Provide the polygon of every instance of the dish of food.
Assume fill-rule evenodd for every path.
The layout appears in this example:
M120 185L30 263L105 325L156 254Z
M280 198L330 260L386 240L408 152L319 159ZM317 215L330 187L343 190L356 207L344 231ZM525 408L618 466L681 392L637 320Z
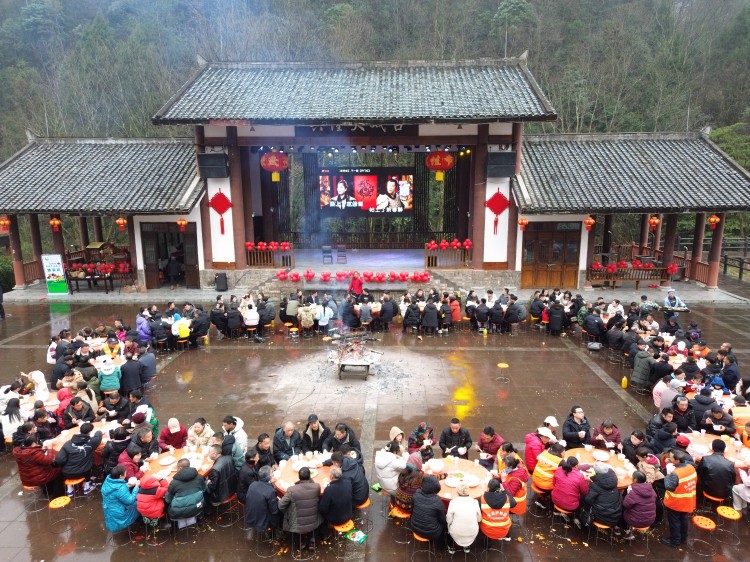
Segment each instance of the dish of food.
M470 475L465 476L463 480L465 484L469 486L471 488L478 486L480 482L480 478L474 475L468 474Z
M444 481L447 487L454 488L461 482L458 478L452 476L448 476Z
M444 467L444 461L443 461L439 459L430 459L427 463L428 468L435 472L441 472Z
M465 476L464 473L460 472L452 472L448 475L458 480L462 480L464 477Z
M605 451L597 450L592 452L592 457L598 461L604 462L609 460L610 458L610 453L609 453Z
M162 458L158 460L159 465L164 466L168 466L176 462L176 458L172 456L167 456Z
M318 472L316 469L312 468L310 468L310 477L313 478L316 476L317 476Z

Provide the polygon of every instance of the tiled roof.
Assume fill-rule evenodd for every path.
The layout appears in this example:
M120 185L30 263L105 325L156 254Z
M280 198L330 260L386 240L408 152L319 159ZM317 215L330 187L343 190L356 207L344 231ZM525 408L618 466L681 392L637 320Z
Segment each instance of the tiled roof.
M521 181L515 181L513 191L520 212L533 214L606 212L623 213L662 212L729 211L750 210L750 175L727 157L712 143L698 133L654 134L633 133L602 135L543 135L526 137L523 144Z
M184 213L192 209L201 194L204 182L196 175L197 165L192 139L32 139L27 146L0 166L0 212L21 213L127 214Z
M557 115L526 66L525 58L504 60L360 62L338 63L208 63L152 118L156 124L197 124L217 120L247 120L255 124L403 123L478 122L555 120Z

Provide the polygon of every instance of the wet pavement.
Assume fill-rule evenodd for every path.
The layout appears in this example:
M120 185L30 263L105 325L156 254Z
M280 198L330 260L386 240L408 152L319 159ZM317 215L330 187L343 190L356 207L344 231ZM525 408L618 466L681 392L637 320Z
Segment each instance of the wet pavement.
M292 342L280 331L260 345L248 340L212 340L207 348L160 356L158 385L147 393L163 426L172 415L186 425L203 416L216 430L227 413L242 418L251 443L258 434L275 430L289 418L302 429L309 413L316 413L330 426L339 421L349 424L361 438L368 476L372 476L374 451L386 442L390 426L397 425L408 434L424 419L439 432L456 415L476 441L482 428L490 425L507 440L521 445L525 434L535 429L548 414L562 422L574 404L582 405L593 426L610 417L626 436L634 428L643 428L654 410L652 401L620 388L622 368L608 364L606 354L589 354L575 339L546 337L533 330L515 337L459 332L420 339L402 333L397 325L371 345L385 354L366 382L356 378L340 380L327 356L332 346L319 337ZM122 560L155 555L164 561L255 559L255 540L238 526L226 530L207 523L189 545L147 546L141 532L133 541L117 548L104 527L98 490L83 509L74 533L51 535L47 510L26 515L14 459L7 454L0 463L0 560ZM51 370L44 360L49 335L67 326L77 329L101 320L111 325L116 317L134 320L137 304L89 305L81 304L5 304L9 317L0 324L0 354L5 385L17 371ZM596 545L577 529L570 529L568 541L549 535L549 519L526 516L512 530L513 541L502 546L507 560L632 559L631 545L623 542ZM726 340L734 344L740 365L750 363L750 339L745 332L745 307L736 305L695 306L685 319L698 321L711 348ZM410 560L412 547L394 542L400 529L379 515L380 498L373 493L373 531L363 546L347 545L347 560ZM650 560L702 559L688 551L667 549L657 542L666 532L666 522L649 538ZM741 547L717 546L722 560L744 560ZM750 544L748 523L740 521L741 545ZM334 560L334 554L322 546L315 560ZM451 558L443 548L439 559ZM502 560L494 552L488 560ZM288 552L279 559L292 559Z

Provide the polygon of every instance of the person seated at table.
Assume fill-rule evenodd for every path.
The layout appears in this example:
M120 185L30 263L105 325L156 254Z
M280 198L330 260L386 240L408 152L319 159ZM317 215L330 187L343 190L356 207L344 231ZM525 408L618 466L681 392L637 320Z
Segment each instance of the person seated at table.
M432 299L428 299L424 307L421 320L421 326L426 334L434 334L437 330L439 326L439 317L438 310Z
M721 439L714 439L711 444L712 454L704 455L698 463L696 468L703 492L714 497L725 499L732 496L732 492L736 477L734 463L725 457L726 443Z
M482 298L477 306L475 307L474 312L478 327L479 330L482 330L486 328L489 321L490 310L487 304L486 298Z
M597 462L594 466L594 475L590 478L589 491L584 498L584 504L590 508L590 520L613 527L620 521L622 510L621 497L617 488L618 480L616 475L610 466Z
M209 315L197 307L193 314L192 321L190 325L190 335L188 338L191 350L199 347L199 341L203 341L204 337L207 336L210 326L210 322Z
M18 475L23 485L30 487L39 486L43 488L49 498L54 498L64 494L63 481L61 474L61 468L55 464L55 455L41 445L38 433L27 434L21 445L14 446L13 452L18 468Z
M105 357L101 361L98 376L100 383L100 391L105 394L115 391L119 391L121 384L121 374L120 367L114 363L110 357Z
M525 464L530 474L533 473L537 463L538 456L549 447L552 442L556 440L554 435L550 429L546 427L540 427L534 433L530 433L525 436Z
M400 474L406 467L406 461L401 454L399 443L394 440L388 442L385 448L376 451L374 464L375 468L375 477L385 491L392 495L394 494L398 487L398 478Z
M2 435L2 431L0 429L0 434L3 438L3 445L8 444L10 445L10 452L12 452L12 448L23 445L24 442L27 436L32 434L37 435L38 433L36 426L32 421L27 421L17 427L10 437L6 440L4 435Z
M661 327L660 332L670 334L668 335L676 336L677 331L681 329L677 315L670 315L666 320L665 324ZM665 315L666 318L666 312Z
M211 310L209 316L211 325L214 325L219 333L219 338L227 335L227 316L223 302L217 301Z
M88 373L92 373L96 374L97 370L94 365L94 361L100 354L92 349L89 343L86 342L75 352L74 357L73 368L79 371L83 374Z
M76 426L80 426L88 422L94 422L95 415L88 404L81 397L74 397L71 400L63 415L63 427L66 429L70 429Z
M167 513L170 520L187 523L193 518L201 517L205 505L204 492L206 488L205 480L198 472L196 468L190 466L190 461L186 457L177 461L178 470L169 484L165 498L167 506Z
M127 448L119 455L117 464L124 467L125 469L126 478L134 477L139 480L143 474L144 459L141 452L141 449L131 441Z
M19 398L12 398L8 400L4 410L0 414L0 424L6 440L10 440L13 433L16 432L19 427L27 421L21 413L20 402Z
M38 409L40 410L35 410L32 416L32 422L41 442L57 437L59 431L59 427L54 419L50 419L48 411L44 409Z
M241 499L245 505L245 528L252 529L258 532L265 533L269 528L276 529L280 528L282 515L278 507L278 500L275 489L271 483L271 475L272 471L270 467L266 466L259 469L257 481L252 482L248 488L245 497Z
M421 319L419 308L415 300L414 302L406 296L404 302L406 304L406 308L402 313L403 320L402 323L402 332L406 332L407 329L410 328L415 331L419 329Z
M345 328L353 329L360 327L360 321L354 308L354 299L351 297L347 297L342 304L341 313L342 323Z
M541 452L537 458L537 462L532 474L532 481L535 486L545 492L550 492L553 488L553 481L554 473L561 461L563 453L565 449L560 443L555 443L547 450ZM545 509L549 507L545 503L547 495L546 493L542 496L538 497L535 503L540 507Z
M439 323L438 333L448 332L451 327L453 323L451 306L450 305L449 300L445 299L437 305L438 309L438 313Z
M468 451L471 447L473 443L469 431L461 426L459 418L452 418L449 426L443 429L439 441L439 446L442 452L443 456L456 456L464 459L468 459Z
M470 552L470 547L475 541L480 529L479 523L483 521L483 513L477 500L471 497L469 493L469 486L461 481L456 487L456 497L450 500L446 514L446 520L448 533L452 540L448 545L448 552L454 555L457 546L463 548L464 552ZM509 520L509 508L507 514Z
M195 420L188 430L187 444L193 446L199 447L206 446L210 438L214 432L211 427L204 418L200 417Z
M606 419L598 427L593 430L591 441L595 448L612 451L621 449L621 434L619 429L612 420Z
M161 430L158 440L158 443L161 450L169 449L171 451L175 449L183 449L187 443L188 432L186 428L180 424L178 418L170 418L165 428Z
M673 380L672 369L670 364L670 373L665 375L659 379L653 387L652 392L652 396L653 402L656 408L660 408L663 394L669 387L670 382ZM653 378L653 372L652 375Z
M750 418L750 407L749 407L746 399L737 393L729 404L725 404L724 408L733 418L738 435L742 432Z
M302 451L302 439L300 434L295 428L294 422L286 421L282 427L277 428L274 434L273 445L273 454L277 464L282 460L289 460L292 455L299 455Z
M340 449L341 445L347 444L361 455L361 446L359 441L356 436L355 432L345 423L336 423L333 434L332 434L324 441L323 446L324 451L334 452Z
M362 298L361 304L359 304L359 319L362 323L366 322L371 323L372 321L372 308L369 301L369 297L363 295Z
M441 488L438 479L433 476L425 476L419 489L415 490L411 512L410 527L413 532L424 538L435 541L442 537L446 527L446 515L443 503L438 494Z
M246 328L253 327L257 330L260 319L260 315L258 309L251 304L248 304L244 310L242 314L242 320Z
M244 421L239 417L231 415L226 415L222 422L223 433L226 434L233 435L243 455L247 448L248 438L244 428Z
M502 472L506 467L505 462L508 457L516 458L520 467L526 468L523 459L510 441L506 441L501 446L497 454L497 467L498 473ZM528 477L528 470L527 475Z
M101 458L103 463L102 468L103 473L107 474L118 464L120 455L126 450L131 443L131 437L126 428L119 426L110 431L110 438L103 447L101 454Z
M481 518L479 525L479 529L485 536L491 540L501 540L510 541L508 536L511 526L510 512L517 507L517 502L511 493L496 479L491 479L487 485L487 490L479 499Z
M136 319L136 327L139 337L139 343L146 345L150 344L153 338L150 327L151 315L147 307L142 307Z
M168 488L168 481L164 478L159 478L149 473L141 477L139 483L139 491L136 497L138 513L143 517L145 522L158 520L165 512L165 498Z
M101 487L102 499L102 507L104 514L106 528L114 533L127 528L138 519L137 501L136 497L139 491L139 487L135 478L127 479L124 467L116 466L106 478Z
M678 434L678 430L676 424L670 421L670 422L664 424L660 429L656 430L653 439L653 450L656 455L673 448L676 444L676 439Z
M710 411L711 407L717 403L712 395L710 385L701 389L695 397L689 401L695 413L696 420L699 424L701 422L706 411Z
M226 326L227 334L231 334L233 330L243 330L243 317L236 305L230 305L227 311L226 316Z
M660 469L661 467L659 459L652 453L651 449L641 445L636 451L636 462L632 463L645 475L647 483L652 484L656 487L656 483L663 480L664 476ZM661 487L663 493L663 482Z
M581 503L581 499L587 495L589 491L589 483L579 469L579 460L574 456L570 456L561 461L553 475L553 485L551 493L551 498L554 505L564 510L574 512L574 519L579 520L578 512ZM569 515L563 514L563 520L570 522ZM580 521L577 525L580 527Z
M123 348L124 338L122 341L115 337L108 337L107 341L103 344L100 350L100 355L104 355L108 356L113 359L123 354ZM123 330L125 327L123 325Z
M517 505L511 508L511 513L522 515L526 512L527 499L526 495L527 491L527 483L529 479L529 473L517 454L509 454L504 458L502 462L498 461L498 466L502 465L503 469L499 469L499 474L494 478L503 480L503 485L508 494L516 500Z
M97 412L99 416L103 416L108 421L116 421L117 423L121 423L125 420L131 418L130 402L125 398L120 396L119 392L112 392L105 398Z
M713 379L708 382L709 389L710 389L713 396L719 396L724 395L728 396L732 393L729 388L725 386L724 381L720 376L716 375Z
M607 307L607 312L606 312L608 316L613 316L619 313L623 318L625 315L625 311L619 299L613 299Z
M74 354L68 354L58 358L57 362L54 366L52 372L49 385L50 389L58 389L63 387L61 382L63 379L73 367L74 359Z
M740 380L740 372L734 355L729 354L724 357L722 369L720 375L724 383L724 386L734 393Z
M329 526L341 525L352 519L353 505L352 485L351 481L342 477L342 471L340 467L334 465L330 472L330 483L326 486L324 490L318 506L319 511Z
M269 466L275 469L276 464L271 447L272 440L270 435L266 433L263 433L258 436L256 446L259 455L259 459L256 463L258 467Z
M57 408L55 411L55 417L57 421L58 425L61 430L64 429L64 413L73 397L71 390L66 388L64 388L57 391L56 396L59 403Z
M217 506L229 499L232 495L236 493L237 486L238 474L231 455L222 454L222 447L219 445L213 445L209 447L208 458L213 464L206 480L206 488L205 493L206 501L212 505Z
M101 443L102 435L101 431L97 430L92 437L91 433L94 428L93 424L86 422L80 426L80 432L72 437L69 441L65 442L55 458L55 464L62 467L62 474L64 479L73 479L84 478L83 491L85 495L91 494L97 485L90 481L94 458L94 452ZM69 485L67 492L69 496L73 496L73 487Z
M429 423L425 422L420 422L416 429L409 436L407 449L410 454L416 452L420 454L423 463L433 458L434 454L432 447L435 440L433 430Z
M585 416L583 409L580 406L576 405L571 408L571 412L568 416L563 425L563 438L566 443L566 448L570 449L575 448L579 448L591 443L591 438L590 434L591 428L588 420Z
M253 447L245 453L244 461L239 471L237 487L237 496L239 501L244 504L246 499L247 492L252 483L258 481L259 470L257 464L259 457L257 447Z
M318 510L318 506L321 493L320 485L312 480L309 467L302 467L299 471L299 480L287 489L284 495L279 501L279 510L284 513L283 522L283 530L300 535L301 550L314 550L315 544L313 533L323 522L323 518Z
M671 407L678 396L684 396L684 391L687 385L686 381L684 379L684 372L679 368L675 373L675 377L669 383L668 387L662 393L660 407L663 408Z
M325 442L329 439L331 433L327 426L320 420L316 414L310 414L307 419L307 423L301 435L302 443L302 452L314 451L323 452Z
M342 449L333 453L329 461L324 462L324 465L329 465L329 463L342 469L342 477L351 482L352 492L352 497L355 507L364 503L369 496L369 485L365 476L363 468L360 463L348 454L349 450L349 446L342 446Z
M97 412L99 403L96 395L94 391L88 387L88 383L82 380L76 383L76 392L75 396L82 398L91 408L93 412Z
M501 326L505 311L500 301L495 301L493 305L489 309L489 320L488 324L490 329L490 333L499 333L501 330Z
M629 488L622 502L622 517L620 525L626 529L622 537L626 540L635 540L632 529L641 529L651 527L656 522L657 518L657 495L653 488L641 471L635 471L632 476L633 482Z
M479 465L490 471L494 466L498 452L505 441L500 435L495 432L494 428L490 426L486 426L480 434L479 440L475 445L476 450L480 453ZM481 459L482 453L490 456Z
M647 425L646 434L652 438L655 436L657 430L662 428L665 424L673 421L674 413L672 409L668 407L661 410L661 411L653 416Z
M221 447L222 454L231 458L235 468L239 473L244 461L245 450L241 448L236 441L234 436L230 434L225 434L222 432L216 432L209 441L208 445L209 449L212 445L217 445Z
M501 326L501 332L513 335L511 330L513 325L519 323L527 317L527 312L524 306L518 302L518 297L512 293L509 298L509 302Z
M324 300L322 304L316 307L315 318L318 328L318 332L327 333L332 319L336 316L332 308L328 306L331 301L329 300Z
M138 430L132 434L131 439L132 443L140 449L144 459L148 458L154 453L159 454L159 450L158 441L154 438L153 433L150 427L146 427Z
M707 434L720 435L726 435L733 436L736 432L736 428L732 416L725 412L720 405L716 404L712 406L710 411L705 413L700 426L701 429L705 429Z

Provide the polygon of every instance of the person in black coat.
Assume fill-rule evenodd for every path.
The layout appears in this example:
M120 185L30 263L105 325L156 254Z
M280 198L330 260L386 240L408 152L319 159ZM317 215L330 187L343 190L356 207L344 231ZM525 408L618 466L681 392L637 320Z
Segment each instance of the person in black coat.
M274 467L276 464L271 447L271 437L268 433L263 433L258 436L258 441L256 447L258 451L259 458L256 462L256 467L259 469L265 466Z
M325 519L331 526L340 525L352 519L353 509L352 480L342 478L342 471L340 467L334 465L330 472L330 483L325 489L318 505L318 510Z
M622 321L614 325L613 328L607 331L607 346L611 349L618 352L622 351L623 344L624 340L624 334L622 331L622 327L626 324Z
M296 430L293 422L287 420L283 427L277 428L274 434L273 445L273 454L277 463L283 460L287 460L294 455L299 455L302 451L302 439L300 433Z
M103 474L109 474L114 467L118 465L118 458L121 453L126 450L131 441L130 435L124 427L119 426L112 431L110 440L108 440L103 449L101 455L103 463Z
M550 307L548 311L549 321L549 327L550 335L556 336L560 334L563 329L566 325L567 318L566 318L563 306L556 302L554 305Z
M224 308L223 304L221 302L217 302L214 308L211 309L210 316L210 321L217 329L221 333L225 335L227 334L227 317Z
M726 447L726 443L720 439L715 439L712 443L712 454L706 455L702 457L697 466L698 477L704 492L714 497L721 498L728 498L732 497L732 489L734 485L736 476L735 469L733 462L725 458L724 454Z
M595 464L594 467L595 474L591 477L589 492L584 499L585 504L591 507L591 516L592 520L606 525L615 526L620 520L622 508L620 494L617 488L617 477L615 473L609 466L601 464Z
M409 304L407 308L403 318L403 332L405 332L407 328L411 328L418 329L421 321L419 308L415 300Z
M442 501L437 495L440 490L440 484L435 476L425 476L422 482L422 487L415 492L413 498L412 516L410 526L414 532L422 537L432 540L438 540L443 536L446 526L446 515Z
M278 500L275 489L270 482L271 468L266 466L259 469L258 474L258 480L250 484L244 499L245 507L245 527L254 529L259 532L264 532L271 528L277 529L281 527L282 516L278 506Z
M423 311L421 324L426 333L435 333L439 325L438 311L432 299L428 299Z
M696 420L694 411L689 404L689 400L683 395L677 395L673 400L673 417L672 421L676 424L680 433L687 433L692 431L696 431L700 429Z
M364 472L361 462L361 455L358 456L359 460L356 460L343 451L350 451L346 446L342 446L342 450L334 453L331 460L342 469L342 479L347 480L351 482L353 506L358 506L364 503L369 497L369 485Z
M545 303L539 296L535 296L532 301L530 307L530 313L538 322L541 318L542 312L545 307Z
M489 320L490 310L487 304L487 298L482 298L479 305L475 309L475 316L480 328L484 328Z
M310 414L308 417L308 422L302 434L302 451L305 453L309 451L315 451L322 452L326 440L331 436L331 432L324 423L320 420L316 414Z
M107 421L116 421L121 424L126 419L130 418L131 413L129 400L124 397L120 396L118 392L113 392L104 399L101 406L98 411L99 416L104 415Z
M383 298L383 302L382 302L378 321L383 330L388 331L388 326L393 320L398 312L397 304L391 299L390 295L386 294Z
M131 441L140 448L142 458L146 459L153 453L159 454L159 450L158 441L153 437L152 428L144 427L131 436Z
M654 454L658 455L666 450L672 449L676 445L677 427L675 423L670 422L665 424L662 428L658 429L655 434L653 440L653 446Z
M696 421L699 423L703 418L706 412L710 411L713 406L717 404L711 393L711 388L707 387L702 389L694 398L689 400L690 406L692 407L695 414Z
M439 446L442 451L444 458L446 455L457 456L461 458L468 459L468 451L471 447L473 443L470 434L467 429L461 427L459 418L452 418L449 426L442 430L439 440Z
M143 365L136 359L132 353L128 352L124 355L125 361L120 367L121 374L120 389L123 395L128 396L132 390L141 389L143 376Z
M492 333L501 331L501 324L503 320L505 312L502 307L501 301L495 301L495 302L489 313L489 320L491 327Z
M230 308L227 313L226 319L227 325L227 329L231 334L231 330L236 329L241 329L243 326L243 320L242 316L237 307L233 305Z
M570 413L563 425L563 439L565 440L567 449L579 448L591 443L591 427L581 407L576 405L572 408Z
M223 455L221 445L212 445L209 450L208 457L214 463L206 480L206 489L205 493L206 501L214 505L218 505L224 502L236 492L237 484L237 475L231 455Z
M358 328L360 325L360 321L356 314L354 307L354 298L348 297L342 305L341 315L343 324L345 327L352 328Z
M161 314L157 312L153 316L150 326L152 336L156 342L168 341L171 330L171 326L163 320Z
M602 337L605 332L605 327L599 313L599 309L595 308L592 313L587 315L583 320L582 329L586 330L591 337L592 337L597 341L601 342Z
M649 452L653 453L653 445L651 440L642 430L634 430L629 437L622 441L622 452L633 465L637 465L638 459L635 452L640 448L643 447L649 450Z
M259 459L257 448L253 447L245 453L245 461L240 469L237 487L237 495L238 499L241 503L245 503L247 492L252 483L257 482L259 478L258 470L256 464Z
M511 325L519 322L524 318L525 310L522 305L519 304L516 295L510 295L509 303L505 312L501 326L501 332L511 332Z
M347 424L341 423L337 423L332 434L327 438L323 444L324 450L331 452L336 452L345 444L354 449L361 455L361 446L355 433Z

